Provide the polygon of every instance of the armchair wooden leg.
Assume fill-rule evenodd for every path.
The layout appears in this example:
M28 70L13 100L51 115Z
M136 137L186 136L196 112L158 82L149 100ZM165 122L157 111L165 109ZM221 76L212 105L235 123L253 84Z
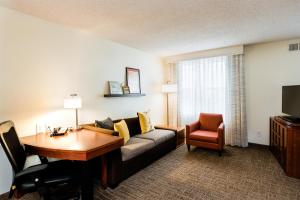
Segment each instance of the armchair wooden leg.
M220 150L218 152L220 158L222 155L222 150Z
M188 143L187 146L188 151L190 151L190 145Z

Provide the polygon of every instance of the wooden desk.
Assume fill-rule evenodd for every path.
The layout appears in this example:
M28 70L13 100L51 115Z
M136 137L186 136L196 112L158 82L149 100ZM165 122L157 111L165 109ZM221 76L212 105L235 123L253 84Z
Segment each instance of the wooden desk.
M83 173L85 173L84 177L90 177L90 167L87 161L99 156L102 156L102 162L101 181L103 186L106 187L107 183L106 164L106 159L105 154L116 149L120 148L124 142L123 138L85 129L83 129L78 131L70 132L63 136L50 137L50 133L43 133L35 135L20 138L22 144L24 144L27 151L31 153L47 157L58 158L62 159L71 160L81 161L83 166ZM83 199L90 199L93 194L93 187L92 180L88 179L82 182L82 187Z

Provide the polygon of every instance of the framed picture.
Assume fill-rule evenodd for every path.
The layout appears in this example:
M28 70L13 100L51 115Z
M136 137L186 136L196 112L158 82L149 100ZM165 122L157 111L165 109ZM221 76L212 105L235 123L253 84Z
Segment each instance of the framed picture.
M130 93L140 94L141 92L140 75L140 70L138 69L127 67L126 68L126 84L130 89Z
M123 91L123 94L130 94L130 88L128 86L124 86L122 87Z
M122 87L121 88L121 83L120 83L116 81L108 81L110 94L123 94Z

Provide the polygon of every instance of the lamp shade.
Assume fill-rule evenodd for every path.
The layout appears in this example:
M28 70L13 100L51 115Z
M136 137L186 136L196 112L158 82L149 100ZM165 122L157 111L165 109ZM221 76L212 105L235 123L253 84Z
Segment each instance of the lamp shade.
M177 91L177 84L163 84L162 87L162 92L165 93L176 93Z
M76 94L71 94L73 95L69 95L71 96L64 99L64 108L77 109L82 107L82 102L81 97Z

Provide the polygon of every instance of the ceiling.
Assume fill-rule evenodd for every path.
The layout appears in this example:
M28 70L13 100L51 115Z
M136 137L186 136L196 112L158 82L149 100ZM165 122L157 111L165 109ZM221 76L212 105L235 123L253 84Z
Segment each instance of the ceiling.
M165 56L195 51L242 44L248 44L300 37L300 0L25 0L0 0L0 5L10 8L53 22L94 32L101 37L158 55Z

